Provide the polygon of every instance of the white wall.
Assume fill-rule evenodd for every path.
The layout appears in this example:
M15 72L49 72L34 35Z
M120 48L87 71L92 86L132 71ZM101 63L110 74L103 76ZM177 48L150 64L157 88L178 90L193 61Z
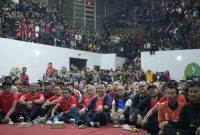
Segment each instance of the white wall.
M121 69L126 59L122 57L116 57L115 60L115 67L117 68L119 65Z
M104 69L110 69L108 70L112 69L110 68L115 69L115 61L116 55L114 54L102 54L101 57L101 67L99 68Z
M42 45L33 43L24 42L13 40L8 39L0 38L0 63L1 61L0 68L0 76L4 75L8 75L11 68L14 67L19 67L20 69L24 66L27 67L27 74L29 75L31 83L32 82L37 81L37 80L42 78L42 75L45 71L47 67L48 62L52 62L54 67L59 70L60 70L63 65L69 69L69 57L79 58L83 59L87 59L87 67L93 69L94 65L98 65L103 69L112 69L110 68L116 69L115 65L115 61L116 57L115 54L100 54L82 51L57 47L50 46L46 45Z
M192 50L183 50L165 51L158 51L154 54L156 55L150 55L150 53L148 52L142 52L141 55L141 67L145 70L152 69L150 70L157 71L162 71L169 70L172 78L178 81L182 79L183 79L186 66L191 63L194 62L200 65L200 49L194 49ZM181 55L182 60L177 60L177 56L179 59Z

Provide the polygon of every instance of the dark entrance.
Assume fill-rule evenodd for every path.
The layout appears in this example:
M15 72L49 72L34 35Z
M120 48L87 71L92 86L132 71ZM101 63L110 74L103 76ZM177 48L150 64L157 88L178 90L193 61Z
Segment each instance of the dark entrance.
M71 58L70 59L70 68L74 66L75 66L79 69L81 70L82 68L86 68L87 64L87 59Z

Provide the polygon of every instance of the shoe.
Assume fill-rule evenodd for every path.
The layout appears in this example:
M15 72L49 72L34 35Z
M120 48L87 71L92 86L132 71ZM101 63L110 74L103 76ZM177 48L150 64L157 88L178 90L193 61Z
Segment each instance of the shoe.
M47 120L46 124L49 125L53 124L51 120Z
M83 129L87 128L88 127L84 124L82 124L78 126L78 128Z
M94 122L94 127L100 128L100 122Z
M75 123L79 126L84 124L85 123L81 120L80 120Z
M34 124L37 124L41 122L40 117L41 119L41 116L37 116L33 121Z

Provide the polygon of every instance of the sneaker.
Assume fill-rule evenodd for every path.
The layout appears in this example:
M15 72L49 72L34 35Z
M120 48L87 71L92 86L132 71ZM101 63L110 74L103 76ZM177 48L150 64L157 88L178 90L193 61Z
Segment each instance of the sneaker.
M80 120L75 123L79 126L84 124L85 123L81 120Z
M94 122L94 127L100 128L100 122Z
M46 124L49 125L53 124L51 120L47 120Z
M33 121L34 124L36 124L40 123L41 119L40 121L41 116L37 116Z

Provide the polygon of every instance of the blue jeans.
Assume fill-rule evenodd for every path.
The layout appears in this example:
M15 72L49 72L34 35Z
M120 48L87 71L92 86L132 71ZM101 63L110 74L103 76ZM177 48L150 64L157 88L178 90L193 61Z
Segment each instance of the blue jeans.
M88 111L90 112L86 112L85 115L84 115L81 117L83 121L89 125L89 124L91 121L96 122L100 122L101 125L107 125L107 124L109 120L109 116L107 112L103 111L100 113L98 113L94 111Z

